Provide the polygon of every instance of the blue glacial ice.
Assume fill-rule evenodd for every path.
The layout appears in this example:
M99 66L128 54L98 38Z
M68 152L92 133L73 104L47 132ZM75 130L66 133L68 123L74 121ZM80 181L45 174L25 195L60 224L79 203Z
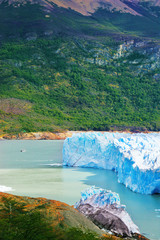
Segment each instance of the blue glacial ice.
M82 133L74 134L71 138L67 138L64 142L63 151L63 165L73 167L88 167L113 170L117 173L118 181L122 183L133 191L145 194L149 194L160 193L160 133L147 133L149 134L141 133L136 134L122 133L111 133L107 132L103 134L94 132L90 132L86 133Z
M85 203L91 203L96 207L106 207L108 205L112 205L114 204L118 206L123 206L121 205L120 204L120 198L118 194L101 188L97 188L94 186L92 186L81 192L81 197L80 201L76 203L74 207L77 208L80 204Z

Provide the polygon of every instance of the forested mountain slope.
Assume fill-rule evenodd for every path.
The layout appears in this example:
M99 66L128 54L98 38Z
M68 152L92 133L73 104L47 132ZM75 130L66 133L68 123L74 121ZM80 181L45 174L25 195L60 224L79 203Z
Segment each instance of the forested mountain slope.
M112 1L116 4L120 2L127 5L126 11L120 11L117 4L116 9L104 6L86 15L71 9L60 7L53 2L39 2L1 1L0 8L0 38L1 42L0 53L0 133L14 133L36 131L89 130L127 129L134 130L160 130L160 44L159 40L160 28L160 18L158 2L138 1ZM137 14L128 13L128 8L133 9Z

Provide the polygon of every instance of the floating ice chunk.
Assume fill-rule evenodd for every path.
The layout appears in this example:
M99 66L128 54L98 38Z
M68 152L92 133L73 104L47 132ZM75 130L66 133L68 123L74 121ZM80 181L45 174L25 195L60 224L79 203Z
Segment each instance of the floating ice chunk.
M160 209L155 209L155 212L160 212Z
M140 134L118 133L94 133L84 133L74 134L71 138L67 138L64 143L63 150L63 165L68 166L89 167L106 169L113 170L117 173L118 181L124 184L132 190L139 193L147 194L160 193L160 133L154 133L146 134L142 133Z

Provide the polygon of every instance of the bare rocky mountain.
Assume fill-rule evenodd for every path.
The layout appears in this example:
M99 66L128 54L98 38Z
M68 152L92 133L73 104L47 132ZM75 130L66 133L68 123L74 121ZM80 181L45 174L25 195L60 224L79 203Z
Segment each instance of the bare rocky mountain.
M147 3L150 6L160 6L160 0L87 0L85 1L77 0L30 0L27 2L37 3L43 6L45 6L49 8L53 7L53 5L64 8L69 9L71 9L86 16L93 14L96 10L100 8L105 9L112 11L118 11L122 13L131 13L129 14L140 16L144 14L139 12L140 8L144 8L143 4ZM9 0L10 4L20 4L24 4L28 1L24 0ZM4 2L4 0L0 0L0 2Z
M70 8L85 15L89 15L93 13L99 8L108 9L112 11L115 9L118 11L130 13L134 15L139 15L135 10L131 8L124 2L120 0L86 0L88 1L74 0L69 1L61 0L51 0L49 1L53 2L59 6L66 8Z
M66 8L70 8L84 15L89 15L95 12L98 8L102 8L111 10L112 11L114 10L119 11L123 13L129 13L135 15L141 15L136 7L139 8L139 6L142 2L142 4L146 2L148 3L152 6L160 6L160 0L89 0L85 1L77 0L67 0L69 1L63 0L48 0L58 5L59 6Z

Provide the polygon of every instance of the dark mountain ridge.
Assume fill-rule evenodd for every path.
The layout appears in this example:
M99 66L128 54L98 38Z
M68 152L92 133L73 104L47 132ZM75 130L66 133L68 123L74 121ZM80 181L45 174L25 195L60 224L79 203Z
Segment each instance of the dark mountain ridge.
M1 30L0 35L1 39L11 38L17 38L34 39L38 36L48 37L57 34L63 34L95 37L100 36L104 37L108 35L124 36L122 35L138 37L159 38L160 36L160 11L159 2L151 1L144 1L112 0L108 1L106 0L100 1L94 0L90 0L83 2L77 0L65 1L54 0L50 1L38 0L34 1L26 0L28 1L23 1L0 0L0 28Z

